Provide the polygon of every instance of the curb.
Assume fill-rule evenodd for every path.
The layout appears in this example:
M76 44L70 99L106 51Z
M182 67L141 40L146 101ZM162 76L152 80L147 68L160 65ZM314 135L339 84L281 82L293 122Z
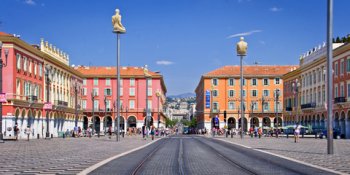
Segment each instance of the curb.
M219 140L229 143L246 148L261 152L267 154L275 156L281 158L298 163L311 167L318 169L320 169L331 173L338 174L346 174L346 173L341 172L326 168L316 165L308 163L295 159L284 156L269 152L257 149L251 147L236 143L221 139L216 139Z
M133 152L137 151L146 147L154 143L155 143L160 140L164 138L159 138L161 139L158 139L152 142L148 143L147 144L133 149L120 154L114 156L106 159L91 166L85 169L79 173L77 174L80 175L84 175L90 173L96 169L104 165L113 160L126 155Z

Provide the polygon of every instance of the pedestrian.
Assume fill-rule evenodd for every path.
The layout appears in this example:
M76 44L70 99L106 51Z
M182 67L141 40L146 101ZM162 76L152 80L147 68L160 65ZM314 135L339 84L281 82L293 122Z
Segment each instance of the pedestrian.
M151 133L150 131L152 140L154 140L155 131L155 127L153 126L151 126Z
M80 125L78 128L78 137L82 136L81 135L81 131L82 132Z
M263 134L262 129L263 128L259 127L258 132L259 140L261 138L262 134Z
M27 141L29 141L29 138L31 133L31 129L29 125L27 125L27 128L25 130L25 134L27 134Z
M301 126L298 122L294 127L294 139L296 144L299 140L299 138L301 127Z
M146 136L145 132L146 134L145 125L143 125L142 128L142 132L143 140L144 138L146 141L145 134Z
M19 130L18 125L16 122L14 128L13 126L15 139L17 142L18 138L18 134Z

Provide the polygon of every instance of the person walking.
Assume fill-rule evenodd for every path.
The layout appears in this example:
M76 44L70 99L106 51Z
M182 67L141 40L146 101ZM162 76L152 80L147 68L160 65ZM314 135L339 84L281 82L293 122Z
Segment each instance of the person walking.
M151 133L150 131L151 135L151 139L154 140L155 131L155 127L153 126L151 126Z
M259 139L261 138L263 131L262 133L262 129L263 128L259 127L258 132Z
M294 128L294 140L296 144L299 140L299 138L301 127L302 126L298 123L297 123Z
M25 130L25 134L27 134L27 141L29 141L29 138L31 133L31 129L29 125L28 125L26 129Z
M18 141L18 134L19 130L18 125L16 122L14 128L13 126L14 132L14 136L16 141Z

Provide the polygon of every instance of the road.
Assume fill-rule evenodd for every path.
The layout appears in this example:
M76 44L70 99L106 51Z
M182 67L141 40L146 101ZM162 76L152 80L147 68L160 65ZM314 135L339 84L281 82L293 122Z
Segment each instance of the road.
M147 147L114 160L98 168L89 174L92 174L142 174L149 175L158 174L166 175L179 174L199 174L203 175L220 174L296 174L331 174L331 173L294 162L247 148L216 140L199 136L175 136L162 139Z

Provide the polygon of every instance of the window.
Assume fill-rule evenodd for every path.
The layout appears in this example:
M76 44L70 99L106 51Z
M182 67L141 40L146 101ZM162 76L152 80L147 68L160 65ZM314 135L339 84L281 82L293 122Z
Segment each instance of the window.
M340 74L343 75L344 73L344 61L342 59L340 66Z
M98 96L99 95L98 90L99 92L99 88L93 88L93 94L94 96Z
M253 110L258 110L258 103L256 102L252 102Z
M106 106L105 106L108 110L109 108L109 112L111 108L111 101L110 100L106 100Z
M340 97L344 97L344 86L342 84L340 87Z
M243 79L243 86L247 85L246 84L246 79ZM239 80L240 82L242 81L240 80Z
M106 78L106 80L104 81L106 81L105 85L108 86L110 86L110 78Z
M16 61L17 59L16 63L18 64L16 64L17 70L20 70L21 68L21 55L20 54L16 54Z
M134 78L130 78L130 86L135 86L135 79Z
M229 86L234 86L234 80L235 79L231 78L229 80Z
M25 57L23 57L24 63L23 67L25 72L26 70L27 72L27 58Z
M280 84L280 78L275 78L275 84Z
M252 79L252 85L255 86L257 85L257 79Z
M335 63L334 72L335 70L335 76L338 76L338 63Z
M94 100L94 106L93 107L95 111L99 109L99 100Z
M269 111L269 107L270 109L269 104L268 102L264 102L263 106L264 106L263 110L264 108L264 111Z
M235 108L235 103L233 102L229 102L229 109L231 110L235 109L234 106Z
M338 86L335 87L335 91L334 94L335 92L334 96L335 98L338 97Z
M214 102L213 104L213 108L214 110L218 110L219 109L219 105L218 102Z
M269 82L267 78L264 78L263 81L263 85L269 85Z
M42 77L42 65L43 64L39 63L39 76Z
M148 88L148 96L152 96L152 88Z
M318 91L318 102L320 105L321 101L321 93L322 92Z
M147 79L148 83L148 87L151 87L152 85L152 79L150 78Z
M94 78L93 83L94 86L98 86L98 78Z
M83 80L83 85L87 85L87 81L85 77Z
M214 90L212 91L213 95L212 93L213 97L217 97L218 95L218 91L217 90Z
M247 96L246 95L246 90L243 90L243 97Z
M135 96L135 88L129 88L129 96Z
M83 88L83 96L86 96L87 94L87 88Z
M214 78L216 79L212 79L212 85L217 86L218 84L218 79Z
M269 96L269 90L264 90L263 92L263 96L267 96L265 97Z
M32 73L32 61L30 60L28 61L29 67L29 73Z
M229 90L229 97L234 97L235 93L235 91L233 90Z
M350 98L350 83L348 83L347 86L347 97Z
M252 90L252 95L253 97L257 97L258 96L257 91L258 90Z
M135 107L135 101L133 100L129 100L129 107L130 109L134 109Z
M86 104L87 106L86 100L82 100L81 103L82 101L82 109L86 109Z
M113 95L112 94L112 92L111 88L108 88L104 89L104 95L109 96Z
M38 64L34 63L34 75L37 75L37 65Z
M123 87L120 87L120 96L123 96Z
M348 57L347 60L346 66L346 70L349 74L350 70L350 57Z

